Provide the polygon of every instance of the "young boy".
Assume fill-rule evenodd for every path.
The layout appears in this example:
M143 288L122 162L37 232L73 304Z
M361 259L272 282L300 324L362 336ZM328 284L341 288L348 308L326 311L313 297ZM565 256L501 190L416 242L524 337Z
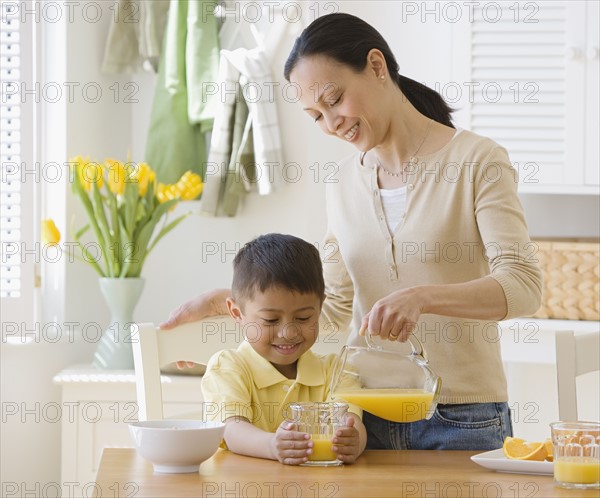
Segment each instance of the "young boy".
M317 249L306 241L290 235L268 234L257 238L246 244L235 257L231 299L226 302L230 313L240 325L245 339L236 350L221 351L211 358L202 381L202 390L205 402L216 404L220 410L214 415L226 423L224 439L229 450L240 454L277 460L284 464L297 465L307 461L313 445L308 434L296 431L293 423L285 421L287 404L299 401L330 401L329 391L336 355L317 355L309 350L317 339L319 317L324 296L324 282L321 262ZM333 439L333 450L343 463L353 463L364 450L366 443L366 431L358 408L350 406L345 425L337 431Z

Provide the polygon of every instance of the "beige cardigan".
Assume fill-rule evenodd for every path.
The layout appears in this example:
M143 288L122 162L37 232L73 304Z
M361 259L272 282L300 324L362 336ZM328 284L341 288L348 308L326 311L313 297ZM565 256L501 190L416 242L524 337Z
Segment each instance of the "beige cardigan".
M540 306L542 278L536 262L535 247L530 241L522 207L517 195L517 179L506 150L493 141L465 130L436 153L416 158L410 168L406 212L394 233L390 234L384 215L374 168L361 166L357 154L340 162L336 177L327 186L328 233L323 248L323 262L326 285L326 296L321 323L322 336L332 329L346 331L350 325L349 344L364 345L364 339L357 334L361 320L376 301L396 290L424 284L437 284L466 282L488 275L497 280L504 291L508 308L506 319L534 313ZM507 402L506 382L501 361L499 331L496 322L428 314L422 315L415 332L424 344L431 366L442 378L442 403Z

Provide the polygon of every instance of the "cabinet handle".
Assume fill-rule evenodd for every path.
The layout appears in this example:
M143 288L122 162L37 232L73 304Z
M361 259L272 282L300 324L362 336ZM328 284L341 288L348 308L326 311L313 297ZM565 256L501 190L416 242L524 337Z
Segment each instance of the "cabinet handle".
M581 55L581 50L576 47L570 46L565 48L565 55L566 59L570 60L574 60L578 59Z
M598 47L589 47L587 50L587 56L588 60L594 60L599 58L600 51Z

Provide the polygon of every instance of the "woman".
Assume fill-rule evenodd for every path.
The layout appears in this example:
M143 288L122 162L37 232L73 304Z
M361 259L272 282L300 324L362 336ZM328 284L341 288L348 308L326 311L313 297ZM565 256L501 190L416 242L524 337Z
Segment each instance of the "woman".
M285 66L285 78L302 90L301 105L323 131L353 144L360 152L340 162L337 183L327 184L328 242L339 250L323 262L327 294L323 309L325 321L345 331L351 323L349 344L363 344L365 332L393 341L405 341L412 332L423 342L433 369L444 379L438 409L430 420L404 424L389 422L365 412L364 421L368 431L368 448L485 450L499 448L512 431L496 321L535 313L541 301L541 278L518 197L515 176L506 151L492 140L452 126L449 108L437 92L398 74L399 67L387 43L375 29L357 17L339 13L317 18L297 39ZM229 290L223 289L205 294L176 310L165 327L225 312L224 303Z

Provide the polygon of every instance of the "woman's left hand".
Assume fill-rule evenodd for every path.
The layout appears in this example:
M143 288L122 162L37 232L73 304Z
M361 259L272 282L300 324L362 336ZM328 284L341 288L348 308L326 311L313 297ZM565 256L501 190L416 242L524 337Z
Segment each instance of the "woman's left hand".
M378 336L383 339L391 340L406 341L415 328L423 309L423 300L420 291L416 288L409 288L396 291L377 301L368 313L363 317L360 329L359 334L364 336L367 333Z

